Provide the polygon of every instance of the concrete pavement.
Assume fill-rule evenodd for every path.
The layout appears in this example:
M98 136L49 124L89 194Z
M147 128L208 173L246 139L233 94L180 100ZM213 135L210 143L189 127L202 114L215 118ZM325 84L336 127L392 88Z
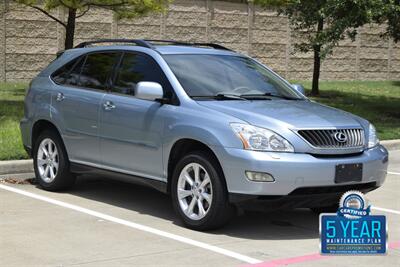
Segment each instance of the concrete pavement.
M73 190L61 193L52 193L41 190L30 184L20 185L1 183L8 188L22 190L24 194L0 188L0 266L136 266L185 266L189 265L226 266L239 266L249 264L242 256L262 262L262 266L280 266L286 263L295 266L400 266L400 214L373 210L374 214L386 214L389 227L389 240L391 247L387 256L344 256L322 257L318 256L319 243L318 234L318 216L307 209L292 210L269 213L247 213L234 219L231 224L220 230L206 233L192 231L182 227L177 217L173 212L169 197L151 189L135 185L126 184L97 177L81 177ZM391 151L389 171L386 182L383 186L367 195L372 205L378 207L400 212L400 151ZM84 212L88 210L110 216L103 218ZM132 223L132 227L108 219L109 217ZM142 226L157 230L153 232L146 231ZM186 239L193 240L194 244L181 241ZM160 234L156 231L161 231L172 236ZM196 242L210 246L198 246ZM78 207L77 211L70 207Z

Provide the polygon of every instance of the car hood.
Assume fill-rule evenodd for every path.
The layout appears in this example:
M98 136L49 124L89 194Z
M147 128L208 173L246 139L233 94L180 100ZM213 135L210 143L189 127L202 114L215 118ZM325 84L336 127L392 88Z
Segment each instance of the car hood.
M294 100L254 100L252 101L231 100L227 101L197 101L198 104L223 113L230 115L254 125L272 127L272 126L283 127L291 129L312 128L361 127L361 124L357 117L349 113L313 102L306 100L292 101Z

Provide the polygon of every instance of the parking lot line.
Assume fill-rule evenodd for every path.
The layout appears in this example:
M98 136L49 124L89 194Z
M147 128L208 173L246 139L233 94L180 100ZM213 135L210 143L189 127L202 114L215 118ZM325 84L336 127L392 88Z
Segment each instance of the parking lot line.
M242 267L270 267L287 266L287 265L303 263L307 262L320 260L334 257L332 256L325 256L318 253L313 253L315 254L311 254L294 257L278 259L264 262L258 264L252 265L247 265ZM389 249L396 249L400 248L400 241L395 241L388 244Z
M76 211L99 218L105 220L126 226L139 230L174 240L183 243L204 249L227 256L238 260L243 262L252 264L261 263L262 261L228 250L212 245L167 232L160 230L144 225L118 218L102 213L78 206L33 193L22 190L12 187L0 184L1 189L5 190L26 196L32 198L56 205L62 207Z
M400 173L396 172L387 171L387 174L398 175L400 175Z
M327 256L323 256L318 253L313 254L305 255L304 255L296 257L286 258L269 261L254 265L250 265L253 267L272 267L283 266L287 265L300 263L314 261L323 259L329 257Z
M395 214L400 215L400 211L398 211L390 209L384 208L373 206L370 207L375 210L382 211L390 213L394 213Z

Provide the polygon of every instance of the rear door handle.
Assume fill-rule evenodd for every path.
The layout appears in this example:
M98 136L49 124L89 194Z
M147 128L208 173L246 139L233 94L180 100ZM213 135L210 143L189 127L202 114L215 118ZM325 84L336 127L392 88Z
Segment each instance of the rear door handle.
M106 101L103 105L104 109L107 110L111 110L116 108L116 107L114 103L110 101Z
M58 92L56 98L57 101L60 102L64 100L65 98L64 94L60 92Z

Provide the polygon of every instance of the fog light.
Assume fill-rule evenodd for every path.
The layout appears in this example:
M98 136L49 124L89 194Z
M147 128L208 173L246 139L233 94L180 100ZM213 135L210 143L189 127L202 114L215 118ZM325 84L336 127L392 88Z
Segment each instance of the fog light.
M246 171L245 173L247 178L252 181L259 182L274 182L275 180L272 175L271 175L267 173L258 172Z

